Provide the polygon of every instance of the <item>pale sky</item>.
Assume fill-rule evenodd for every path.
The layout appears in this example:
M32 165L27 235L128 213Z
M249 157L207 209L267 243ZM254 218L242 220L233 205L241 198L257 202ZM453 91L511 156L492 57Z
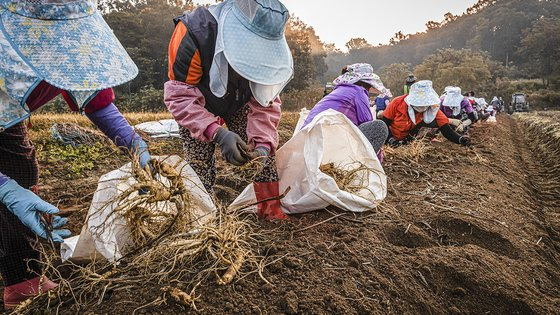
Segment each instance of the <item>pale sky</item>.
M323 42L334 43L338 48L346 50L345 45L351 37L363 37L371 44L387 43L394 34L400 30L407 34L426 30L425 23L430 20L439 21L443 20L443 15L448 12L458 15L477 2L477 0L282 0L283 4L290 10L291 14L299 17L307 24L313 27ZM195 2L206 4L216 2L213 0L195 0Z

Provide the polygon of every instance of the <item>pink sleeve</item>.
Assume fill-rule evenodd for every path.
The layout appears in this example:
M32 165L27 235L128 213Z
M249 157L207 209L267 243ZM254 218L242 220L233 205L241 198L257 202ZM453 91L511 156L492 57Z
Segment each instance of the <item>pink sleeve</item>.
M193 137L201 141L207 142L211 141L212 133L205 130L216 131L219 118L214 115L205 109L205 98L197 87L178 81L171 80L165 83L164 88L164 102L178 124L183 127L189 130Z
M249 144L255 147L260 146L264 146L270 149L272 154L275 152L278 145L278 131L277 131L281 115L281 102L280 97L276 99L270 107L262 107L253 97L249 103L250 111L248 117L247 133L249 142Z

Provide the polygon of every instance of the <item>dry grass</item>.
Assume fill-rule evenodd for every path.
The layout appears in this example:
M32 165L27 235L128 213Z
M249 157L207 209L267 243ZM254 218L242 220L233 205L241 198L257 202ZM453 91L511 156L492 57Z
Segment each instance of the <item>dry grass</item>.
M413 162L417 164L426 157L429 152L433 147L429 146L426 141L420 140L416 140L406 145L395 147L385 146L383 149L385 155L389 158L395 157L406 161Z

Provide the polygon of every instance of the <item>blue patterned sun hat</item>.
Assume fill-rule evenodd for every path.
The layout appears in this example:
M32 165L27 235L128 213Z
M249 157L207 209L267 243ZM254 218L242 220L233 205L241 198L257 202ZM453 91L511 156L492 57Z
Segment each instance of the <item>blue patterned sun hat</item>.
M133 79L138 73L138 69L96 8L96 0L0 0L0 31L20 57L35 73L37 77L60 89L77 92L96 91L120 85Z
M405 102L410 106L425 107L432 106L440 103L440 99L438 95L435 91L432 86L432 81L427 80L423 80L413 84L410 89L410 94L405 98Z
M293 76L293 59L285 37L285 29L289 16L289 11L279 0L231 0L233 4L232 9L227 14L222 25L223 33L224 53L229 63L235 71L248 80L255 83L265 85L278 85L289 81Z

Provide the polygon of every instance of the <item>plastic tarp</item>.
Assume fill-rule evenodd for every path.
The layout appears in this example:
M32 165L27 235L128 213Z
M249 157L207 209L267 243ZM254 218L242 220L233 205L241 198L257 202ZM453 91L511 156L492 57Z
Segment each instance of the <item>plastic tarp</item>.
M176 138L180 137L179 132L179 126L177 122L173 119L167 119L169 120L164 120L148 122L142 123L135 126L136 129L145 132L153 138L167 138L176 137Z
M122 257L129 242L130 231L124 218L112 212L119 205L114 199L120 194L125 191L137 182L131 174L131 162L120 168L103 175L99 180L97 189L95 193L84 225L80 235L66 239L61 248L61 256L63 260L71 260L77 262L84 262L103 257L110 261L116 261ZM212 219L217 210L211 198L193 169L181 158L177 156L152 157L161 160L173 166L182 177L186 189L190 192L191 200L191 208L196 210L195 217L199 219L194 224L202 225ZM160 202L154 205L145 205L146 209L151 209L155 206L160 211L168 211L172 213L177 210L173 202ZM162 179L162 183L166 184L166 179ZM132 194L129 198L133 198L136 194Z
M302 213L323 209L331 205L347 211L362 212L374 209L386 197L387 189L387 179L384 171L371 144L360 131L345 115L333 110L328 110L316 116L313 121L301 130L299 130L310 111L303 110L292 138L276 152L276 158L279 177L280 193L284 192L290 187L289 191L281 201L284 212L291 214ZM334 179L321 171L320 166L331 162L336 166L343 169L352 170L361 165L368 167L372 171L364 171L356 177L365 187L353 193L339 189ZM257 202L253 186L251 183L230 206L230 209L244 208ZM256 210L254 205L249 210Z

